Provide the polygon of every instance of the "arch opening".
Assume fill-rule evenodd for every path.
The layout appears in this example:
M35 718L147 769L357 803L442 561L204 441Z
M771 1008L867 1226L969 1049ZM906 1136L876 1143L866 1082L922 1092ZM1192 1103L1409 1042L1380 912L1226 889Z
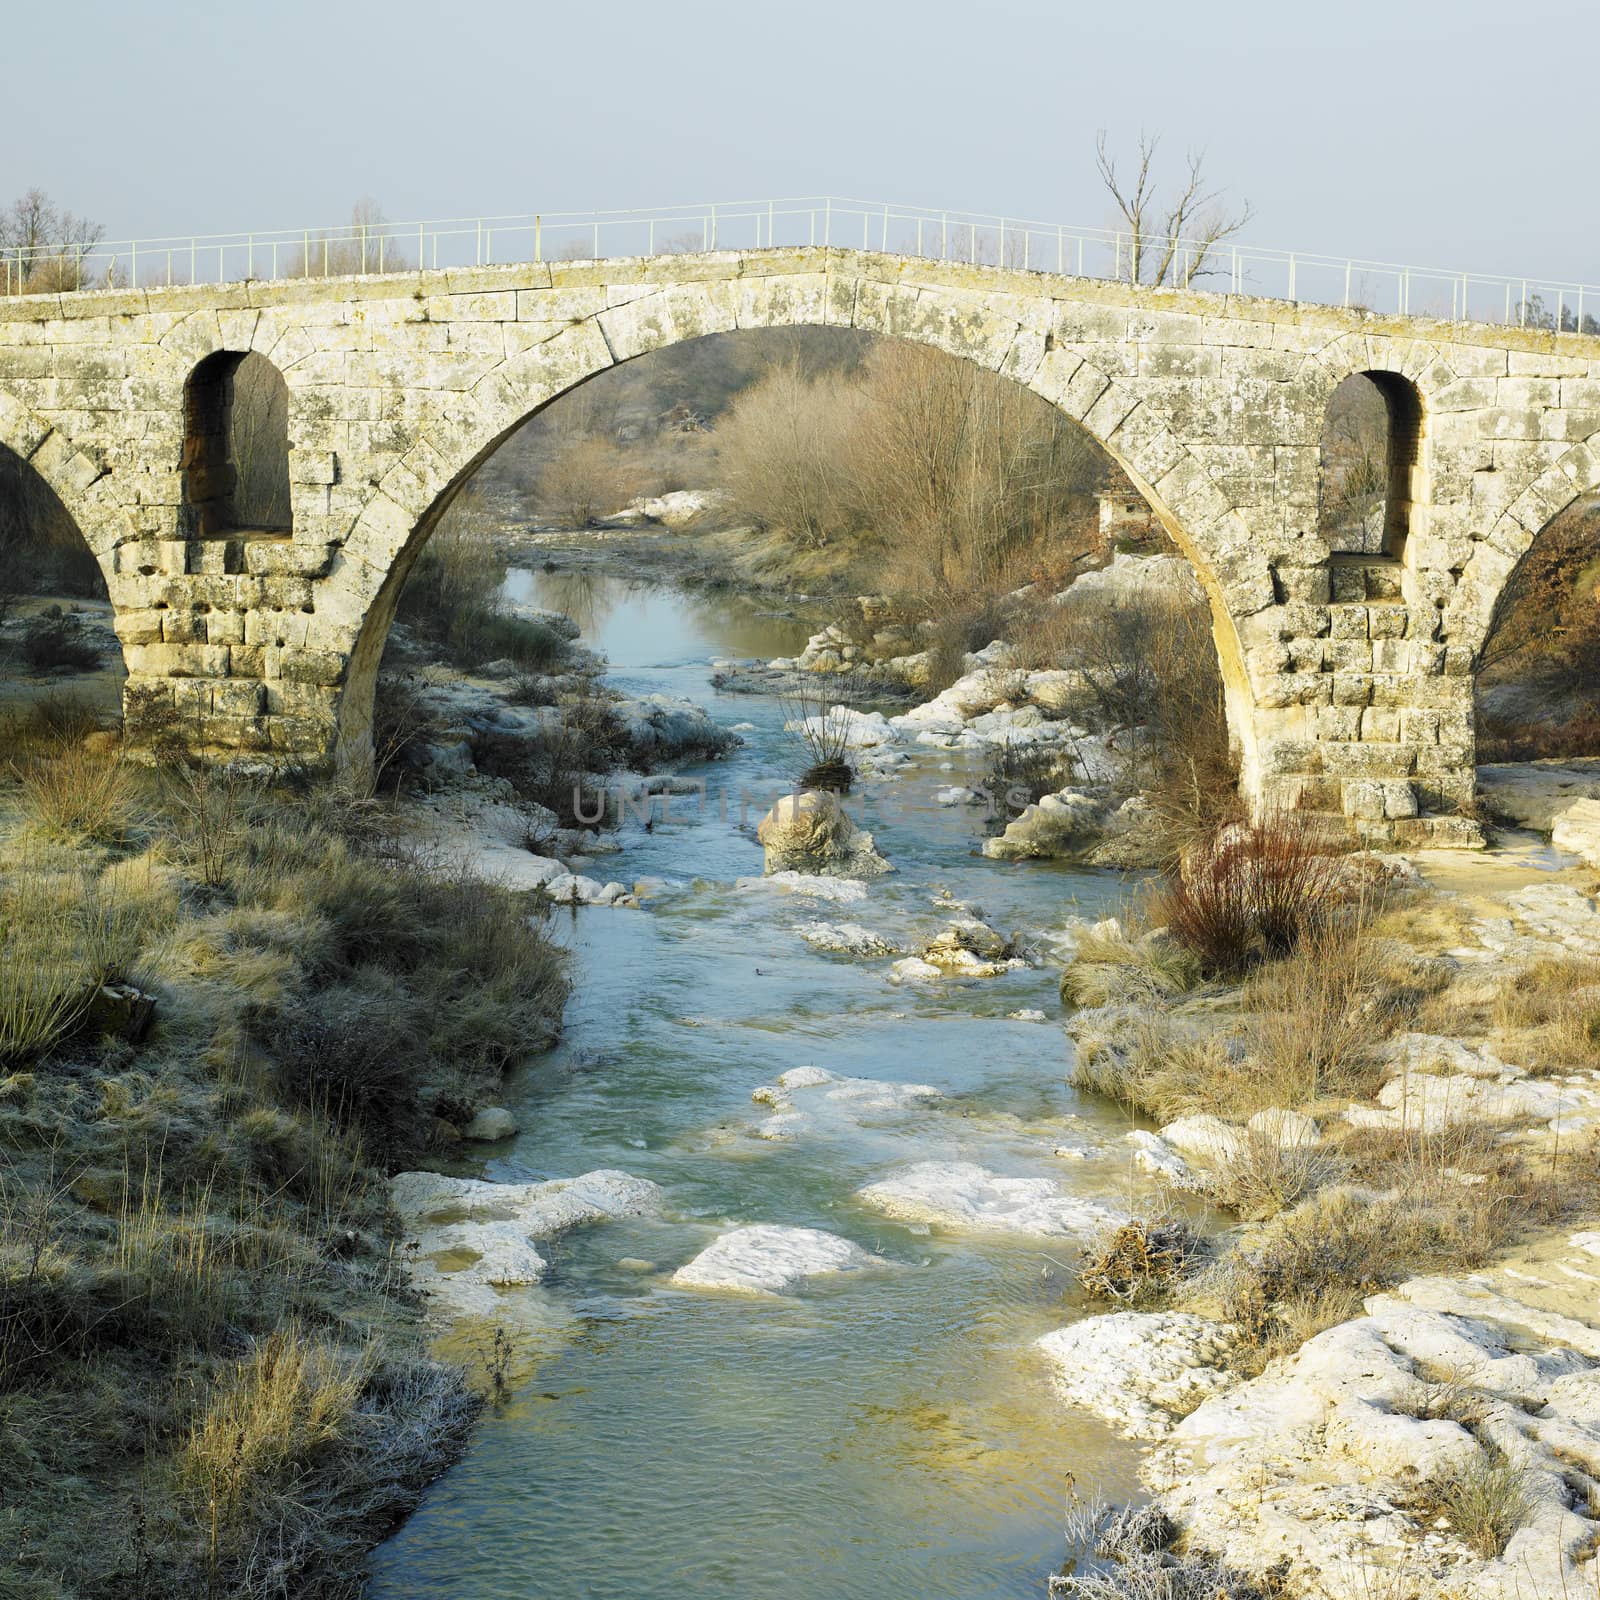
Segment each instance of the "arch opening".
M261 533L281 535L292 529L288 456L288 390L283 376L271 362L256 352L219 351L205 358L192 371L185 386L183 470L183 524L188 537L207 539Z
M1579 496L1543 526L1508 577L1499 593L1475 663L1474 712L1478 762L1489 763L1600 757L1600 495L1592 491Z
M1335 556L1403 559L1416 505L1422 500L1419 483L1423 429L1422 404L1415 386L1398 374L1378 369L1348 375L1334 390L1326 410L1321 445L1319 500L1319 528Z
M83 706L99 721L112 721L119 712L125 671L121 648L112 627L112 611L104 573L73 516L44 478L16 453L0 444L0 710L11 716L66 716L70 707Z
M870 597L839 665L887 654L924 657L934 677L913 698L925 701L971 666L963 657L991 644L1020 612L1032 610L1012 657L1016 670L1092 680L1100 714L1126 722L1125 746L1139 748L1158 716L1173 734L1214 733L1206 789L1219 798L1234 793L1241 759L1249 760L1249 696L1227 614L1216 586L1151 490L1077 423L1039 394L976 363L914 341L829 328L796 327L700 335L590 375L488 442L420 520L392 563L361 628L341 703L341 759L358 764L392 719L371 709L393 619L412 642L448 576L441 565L459 563L467 525L513 526L533 512L544 525L692 524L736 578ZM1127 568L1165 554L1169 591L1136 596ZM1091 625L1082 608L1051 603L1086 573L1104 597ZM1199 629L1141 628L1145 610L1176 606L1201 618ZM1180 634L1204 652L1171 674ZM927 601L928 612L912 616L906 599Z

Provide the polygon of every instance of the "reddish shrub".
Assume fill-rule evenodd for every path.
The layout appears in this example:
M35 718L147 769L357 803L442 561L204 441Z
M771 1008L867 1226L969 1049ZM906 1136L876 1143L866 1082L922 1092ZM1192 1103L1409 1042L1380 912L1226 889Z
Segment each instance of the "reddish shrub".
M1160 913L1173 937L1197 957L1207 975L1238 974L1262 960L1287 955L1313 927L1318 926L1340 893L1339 863L1306 820L1287 813L1254 823L1228 825L1192 851L1170 878L1160 901Z

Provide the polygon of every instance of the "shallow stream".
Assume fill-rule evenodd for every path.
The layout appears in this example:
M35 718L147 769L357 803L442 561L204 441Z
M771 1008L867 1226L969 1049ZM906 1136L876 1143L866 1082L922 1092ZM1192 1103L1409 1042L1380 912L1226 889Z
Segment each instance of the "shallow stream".
M977 812L934 803L934 792L975 772L964 755L914 746L906 775L868 785L864 820L897 870L847 906L735 883L762 871L753 823L803 764L776 697L717 694L710 659L795 653L808 630L735 597L690 595L604 573L513 571L511 597L572 614L624 692L687 695L744 730L745 746L703 769L709 803L675 796L671 820L623 824L624 851L586 869L605 880L660 876L674 885L640 909L581 908L558 919L575 959L564 1042L506 1086L523 1133L494 1152L484 1175L519 1182L615 1166L663 1185L667 1213L567 1234L543 1286L503 1291L516 1339L509 1400L487 1411L468 1453L373 1560L373 1594L388 1600L478 1600L631 1596L633 1600L884 1600L885 1596L1038 1597L1059 1560L1068 1483L1113 1497L1132 1489L1132 1449L1055 1401L1031 1341L1079 1314L1067 1240L925 1229L890 1221L852 1199L856 1188L918 1160L969 1159L1006 1174L1051 1177L1113 1204L1128 1193L1126 1121L1068 1088L1054 964L982 980L890 984L891 956L863 959L813 950L798 933L811 920L859 922L914 949L946 921L935 896L975 902L991 925L1038 940L1070 915L1107 915L1125 892L1117 875L984 860ZM729 1225L760 1222L825 1227L897 1263L782 1299L675 1290L669 1275ZM932 1084L948 1098L909 1113L816 1116L789 1142L757 1138L752 1089L807 1063L858 1077Z

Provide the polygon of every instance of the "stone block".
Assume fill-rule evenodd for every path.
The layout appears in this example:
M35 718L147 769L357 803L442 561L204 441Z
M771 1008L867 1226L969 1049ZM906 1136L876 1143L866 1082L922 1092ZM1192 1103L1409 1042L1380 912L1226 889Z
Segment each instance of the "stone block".
M161 640L163 621L167 613L161 610L128 608L116 611L113 620L114 628L120 642L125 646L157 643Z
M338 470L336 453L330 449L292 448L289 453L289 469L292 482L313 485L330 485L338 481Z
M1373 669L1373 646L1363 639L1329 640L1326 646L1325 659L1330 669L1340 673L1365 672Z
M1364 674L1335 673L1332 678L1332 703L1341 706L1365 706L1370 702L1372 686L1370 678Z
M1400 740L1400 712L1395 708L1368 707L1361 714L1360 735L1361 741L1392 743Z
M1410 617L1410 608L1403 605L1392 606L1370 606L1367 610L1368 635L1373 640L1402 638L1406 635Z
M189 610L174 610L164 612L161 636L163 642L169 644L188 644L206 642L206 617Z
M341 682L348 663L346 658L338 653L297 649L285 652L281 666L281 677L289 683L331 686Z
M314 578L324 576L331 562L334 546L326 541L302 541L290 539L249 541L244 550L246 567L249 573L259 576L291 576Z
M1371 646L1373 671L1383 673L1401 673L1410 670L1412 646L1400 638L1384 638L1373 642Z
M1361 736L1362 707L1355 705L1330 705L1319 709L1314 714L1313 727L1318 740L1356 742Z
M1341 808L1345 816L1365 820L1382 820L1385 815L1385 786L1379 781L1358 779L1344 782L1341 787Z
M1365 605L1336 605L1330 609L1330 636L1335 641L1367 640L1368 636L1368 612Z
M242 645L244 641L244 630L245 614L237 611L211 611L204 614L205 642L213 644Z
M1435 710L1402 707L1399 712L1400 722L1400 738L1406 742L1415 745L1430 745L1438 743L1440 731L1440 713Z

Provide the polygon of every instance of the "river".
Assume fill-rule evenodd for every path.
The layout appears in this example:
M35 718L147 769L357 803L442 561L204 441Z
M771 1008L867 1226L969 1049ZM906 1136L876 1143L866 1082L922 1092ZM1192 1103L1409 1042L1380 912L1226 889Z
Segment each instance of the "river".
M711 658L794 653L808 630L737 597L693 595L605 572L513 570L510 596L574 615L622 691L690 696L744 731L745 746L704 769L710 803L674 800L672 821L623 824L623 853L595 863L601 878L665 877L674 885L640 909L582 908L557 920L573 951L575 988L561 1045L508 1082L504 1096L524 1130L482 1169L487 1178L522 1181L617 1166L664 1186L667 1213L569 1233L544 1285L504 1292L518 1344L508 1400L488 1409L466 1455L372 1559L372 1593L387 1600L521 1600L627 1596L634 1600L884 1600L885 1596L1038 1597L1062 1554L1061 1516L1069 1490L1132 1493L1134 1450L1054 1400L1032 1340L1082 1313L1065 1240L925 1229L889 1221L852 1200L855 1189L915 1160L971 1159L1008 1174L1053 1176L1086 1194L1126 1203L1130 1177L1121 1115L1070 1090L1053 965L982 980L891 985L888 957L861 960L811 949L797 930L813 918L855 921L908 943L942 925L936 895L974 902L993 926L1036 935L1073 915L1107 915L1126 891L1118 875L984 860L977 813L933 803L933 792L971 773L965 755L918 747L907 776L868 785L865 820L896 869L856 905L836 906L735 883L762 870L753 828L766 799L740 824L740 793L771 798L791 785L800 761L776 697L717 694ZM728 1226L756 1221L822 1227L887 1255L897 1266L769 1299L673 1289L669 1274ZM934 1084L947 1098L907 1115L819 1117L788 1143L757 1138L752 1089L806 1063L858 1077ZM1012 1019L1033 1008L1049 1022Z

